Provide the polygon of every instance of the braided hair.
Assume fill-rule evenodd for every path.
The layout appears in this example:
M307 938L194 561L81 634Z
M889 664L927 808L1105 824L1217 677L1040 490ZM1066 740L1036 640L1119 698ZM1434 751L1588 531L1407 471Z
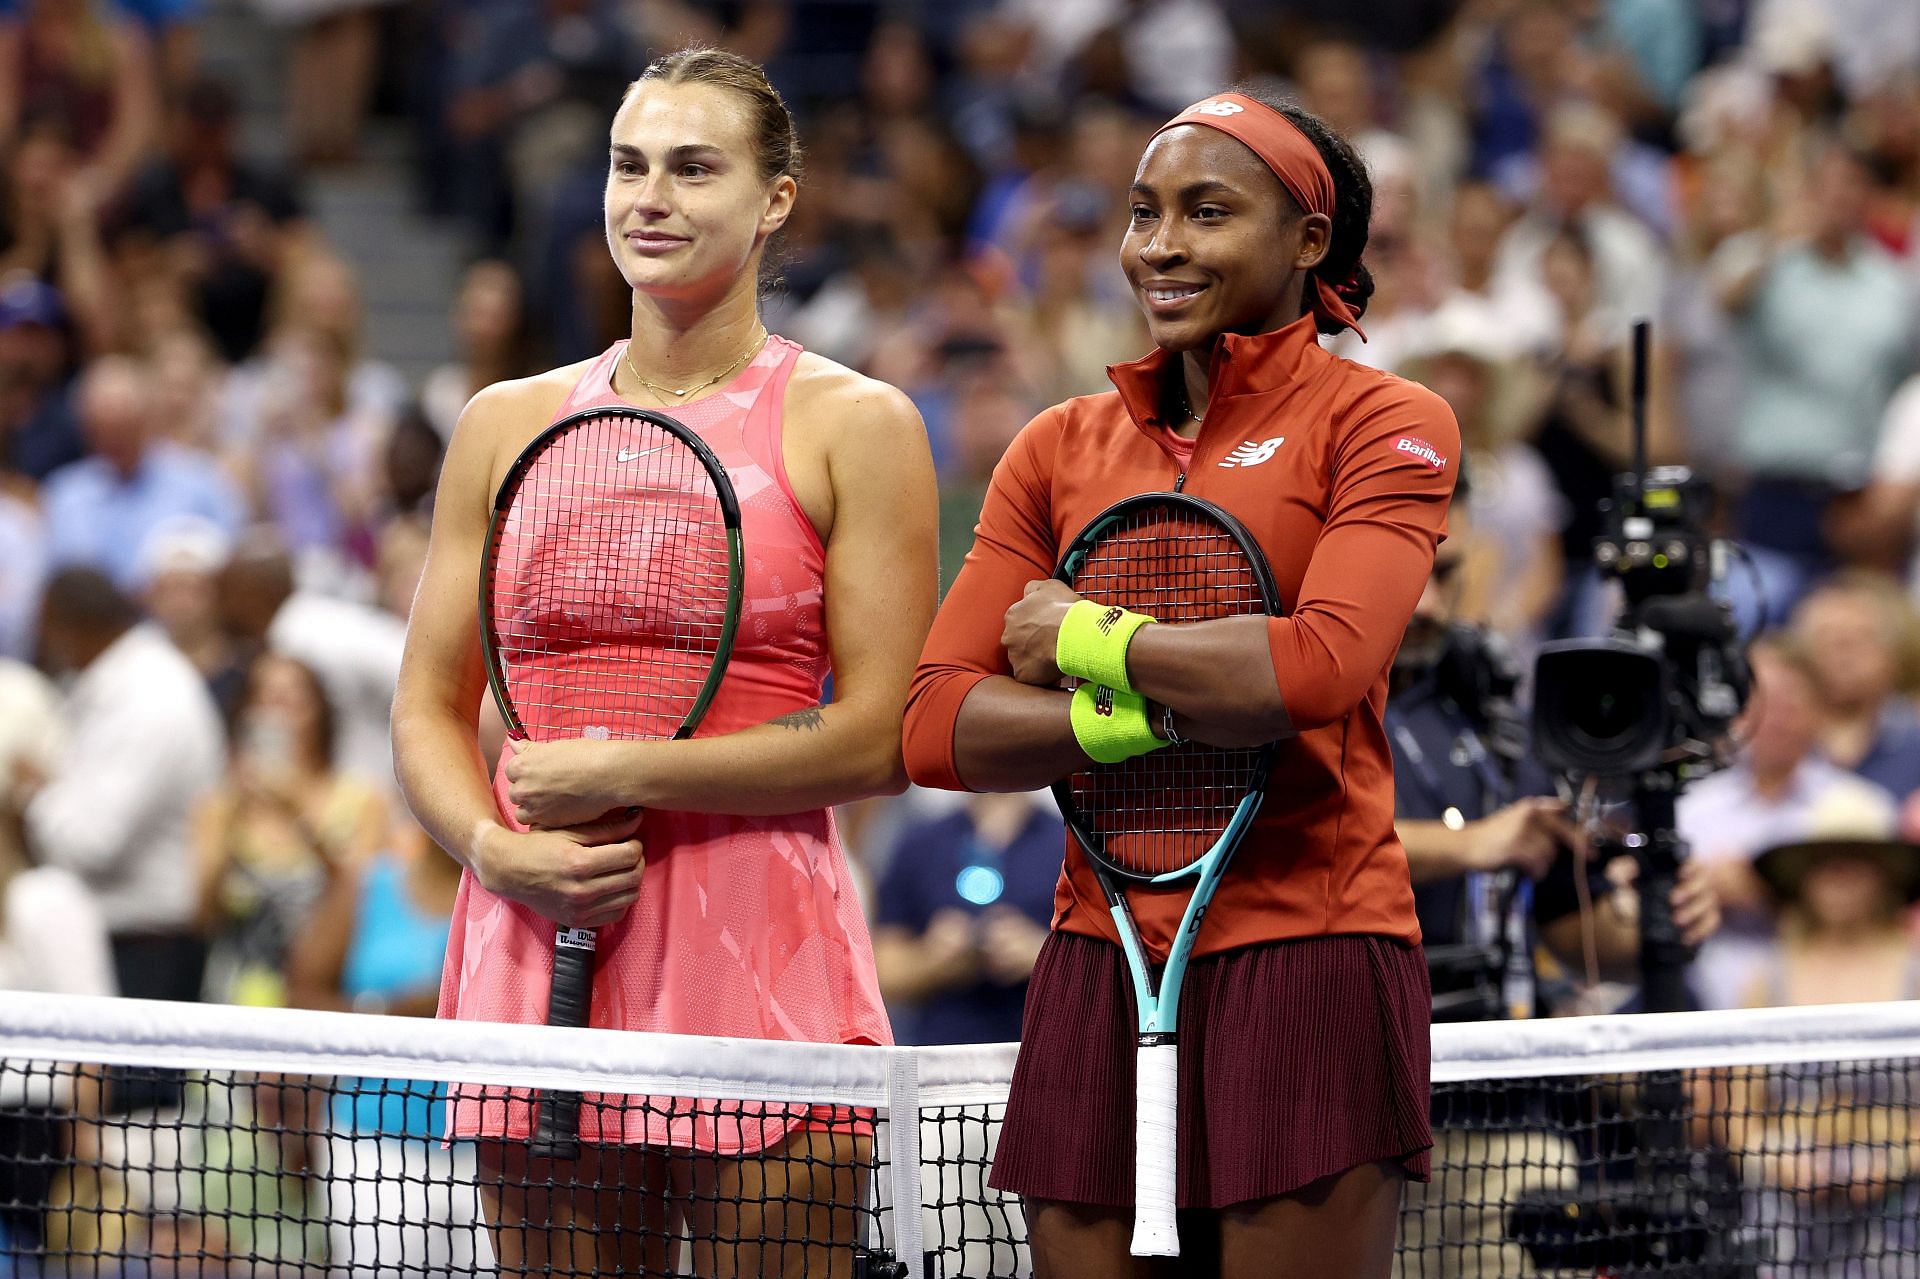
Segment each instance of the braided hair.
M1241 85L1232 90L1276 110L1298 128L1317 148L1333 179L1336 198L1327 253L1310 274L1327 281L1358 318L1363 316L1376 286L1362 258L1368 240L1374 190L1363 161L1351 145L1320 118L1262 86ZM1338 333L1342 327L1322 317L1317 324L1322 333Z

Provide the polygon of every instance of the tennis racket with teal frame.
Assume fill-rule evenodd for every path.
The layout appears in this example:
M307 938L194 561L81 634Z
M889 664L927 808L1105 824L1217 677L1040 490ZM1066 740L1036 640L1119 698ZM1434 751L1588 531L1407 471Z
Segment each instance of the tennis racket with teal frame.
M1262 803L1274 748L1222 749L1188 741L1111 765L1097 765L1060 781L1053 788L1069 829L1097 874L1119 932L1132 981L1137 1020L1134 1256L1174 1256L1180 1251L1175 1214L1177 1177L1178 1007L1185 971L1211 898ZM1279 615L1282 606L1265 556L1243 525L1220 507L1185 493L1152 493L1125 499L1093 518L1064 551L1056 575L1086 599L1147 614L1164 624L1192 623L1242 615ZM1127 900L1128 888L1172 892L1190 884L1190 896L1164 966L1155 972Z

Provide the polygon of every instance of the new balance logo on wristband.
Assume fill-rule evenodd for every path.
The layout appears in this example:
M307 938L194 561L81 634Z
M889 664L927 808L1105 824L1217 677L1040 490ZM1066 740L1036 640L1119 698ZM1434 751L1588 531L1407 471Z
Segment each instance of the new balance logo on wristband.
M1246 441L1236 447L1218 466L1229 469L1255 466L1270 460L1285 441L1285 437L1274 437L1263 441Z
M1106 717L1111 717L1114 709L1113 696L1113 690L1101 685L1095 693L1094 708L1096 714Z
M1430 445L1413 437L1402 437L1395 444L1395 450L1420 458L1437 471L1444 471L1448 460Z
M1103 635L1111 634L1113 628L1123 616L1125 610L1117 606L1109 606L1095 624L1097 628Z

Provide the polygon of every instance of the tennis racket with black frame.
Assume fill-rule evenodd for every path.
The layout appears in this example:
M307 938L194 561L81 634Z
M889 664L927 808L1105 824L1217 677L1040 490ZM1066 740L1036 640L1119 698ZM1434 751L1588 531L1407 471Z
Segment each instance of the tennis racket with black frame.
M480 621L488 683L510 734L515 740L663 740L689 737L711 704L729 661L740 613L744 564L739 503L726 472L708 445L683 423L654 410L615 406L576 413L549 426L520 452L495 495L480 577ZM557 926L548 1025L574 1027L589 1025L596 932ZM551 1093L539 1100L530 1147L536 1156L568 1160L578 1156L579 1093Z
M1185 970L1209 902L1263 799L1275 748L1224 749L1186 741L1116 764L1095 766L1055 783L1053 790L1070 831L1089 860L1109 901L1131 975L1136 1013L1135 1227L1130 1250L1137 1256L1177 1256L1177 1013ZM1131 496L1096 516L1067 546L1055 575L1088 600L1148 614L1162 623L1190 623L1244 615L1278 615L1283 610L1266 558L1247 530L1227 511L1189 494L1168 492ZM1171 891L1191 880L1191 895L1164 967L1155 973L1124 893L1129 886Z

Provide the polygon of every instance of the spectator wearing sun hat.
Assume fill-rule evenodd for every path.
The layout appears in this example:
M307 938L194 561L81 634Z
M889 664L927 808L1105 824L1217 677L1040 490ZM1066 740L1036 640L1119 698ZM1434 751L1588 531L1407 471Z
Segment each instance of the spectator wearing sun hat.
M1797 1270L1820 1275L1859 1274L1858 1258L1890 1255L1910 1238L1914 1199L1908 1193L1861 1193L1860 1162L1879 1170L1886 1186L1908 1186L1920 1149L1911 1118L1920 1095L1920 1075L1897 1062L1815 1062L1789 1070L1732 1072L1713 1086L1725 1089L1726 1143L1755 1192L1757 1214L1778 1227ZM1816 807L1799 837L1766 849L1753 864L1780 914L1780 945L1749 993L1749 1005L1777 1006L1894 1001L1920 997L1920 950L1905 921L1920 892L1920 846L1899 837L1891 810L1856 793L1837 792Z
M1753 1006L1782 1006L1920 998L1920 949L1906 923L1906 908L1920 900L1920 845L1899 837L1894 811L1854 790L1839 790L1813 810L1803 833L1797 839L1768 848L1754 861L1754 870L1775 901L1780 921L1780 946L1748 997Z

